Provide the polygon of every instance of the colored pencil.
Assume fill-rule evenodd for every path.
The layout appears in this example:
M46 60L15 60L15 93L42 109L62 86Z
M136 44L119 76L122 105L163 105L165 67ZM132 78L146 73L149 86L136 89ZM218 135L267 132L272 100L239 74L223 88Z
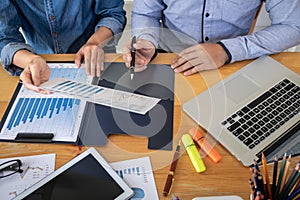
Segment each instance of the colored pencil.
M267 192L266 190L267 193L265 195L267 194L270 199L272 199L272 193L270 183L268 171L267 167L267 163L266 159L264 155L264 153L262 153L262 163L264 175L264 177L266 184L266 188Z
M274 159L273 171L272 186L272 194L275 194L276 190L277 173L278 167L278 156L276 155Z
M294 170L285 184L281 192L279 197L281 198L279 199L285 199L288 195L296 183L297 181L297 176L299 169L300 166L298 162Z
M287 159L284 171L284 175L283 176L281 185L280 190L281 192L283 188L283 187L285 184L287 180L287 175L291 161L291 155L289 155L289 157Z
M279 195L281 186L282 180L284 173L286 162L286 154L285 154L282 161L280 170L279 175L277 182L276 190L275 195L277 197Z

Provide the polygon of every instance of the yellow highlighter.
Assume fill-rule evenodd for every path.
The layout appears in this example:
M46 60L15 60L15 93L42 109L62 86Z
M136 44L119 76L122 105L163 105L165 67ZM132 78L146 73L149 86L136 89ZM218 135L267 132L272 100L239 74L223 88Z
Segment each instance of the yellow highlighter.
M204 172L206 169L205 165L194 143L190 135L188 134L184 134L181 139L192 163L196 171L196 172L201 173L199 172Z

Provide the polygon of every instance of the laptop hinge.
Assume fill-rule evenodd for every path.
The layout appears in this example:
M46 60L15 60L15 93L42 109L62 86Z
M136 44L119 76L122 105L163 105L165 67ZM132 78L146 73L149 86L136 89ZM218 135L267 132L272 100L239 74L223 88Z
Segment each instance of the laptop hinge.
M258 161L260 164L262 152L265 156L268 157L268 155L273 154L279 150L281 150L277 148L283 148L280 146L300 130L300 121L298 121L298 122L282 134L281 136L268 146L257 154L256 155L259 159ZM266 159L269 161L273 161L271 160L275 158L274 157L272 158ZM281 159L283 158L278 158Z

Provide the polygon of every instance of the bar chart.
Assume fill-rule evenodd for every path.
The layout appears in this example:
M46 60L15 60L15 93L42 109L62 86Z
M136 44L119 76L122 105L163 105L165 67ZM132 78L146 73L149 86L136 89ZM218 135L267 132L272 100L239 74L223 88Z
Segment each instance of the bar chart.
M16 99L15 100L7 118L1 130L0 139L9 140L13 140L18 133L50 133L54 134L53 141L76 142L85 106L85 101L64 95L58 94L46 95L40 94L30 91L23 87L22 87ZM51 72L50 79L61 77L84 82L88 82L89 81L84 68L77 68L75 64L69 63L50 63Z
M121 162L110 163L111 166L115 171L131 188L134 192L134 196L130 198L133 200L158 199L158 195L156 189L154 178L150 161L150 157L142 157L140 158L135 159L120 161Z

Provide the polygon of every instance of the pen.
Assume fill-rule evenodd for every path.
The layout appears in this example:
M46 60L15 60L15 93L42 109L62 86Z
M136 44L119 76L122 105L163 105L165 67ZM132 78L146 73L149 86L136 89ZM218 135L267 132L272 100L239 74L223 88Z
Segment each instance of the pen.
M189 131L189 133L193 139L199 146L212 160L212 161L216 163L220 161L223 158L220 155L212 146L204 137L201 133L200 131L193 127Z
M171 188L173 184L174 180L174 175L177 163L178 157L179 157L180 147L180 140L176 148L176 150L174 154L170 169L169 173L168 174L167 178L163 191L163 195L166 196L169 194L170 194Z
M192 163L196 171L196 172L201 173L199 172L204 172L206 169L205 165L194 143L190 135L188 134L184 134L181 139L187 152Z
M132 39L131 44L131 48L130 52L131 50L131 55L132 59L130 65L130 76L131 80L133 79L134 75L135 64L135 60L136 50L133 45L136 43L136 37L135 35Z

